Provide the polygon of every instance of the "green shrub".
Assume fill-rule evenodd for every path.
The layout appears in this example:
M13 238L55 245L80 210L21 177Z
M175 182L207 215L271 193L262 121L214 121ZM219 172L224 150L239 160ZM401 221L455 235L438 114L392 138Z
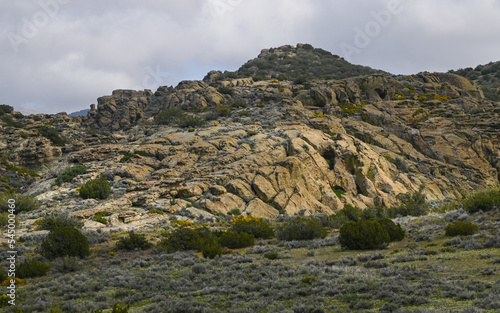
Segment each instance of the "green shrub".
M64 256L62 257L57 259L53 261L54 269L61 273L66 273L75 272L79 270L82 266L82 265L78 258L73 256Z
M0 115L3 115L7 113L12 113L14 109L12 106L4 104L1 104L0 107Z
M327 236L327 232L324 227L315 220L310 218L299 218L297 219L286 223L277 230L276 234L278 239L287 241L298 240L309 240L317 238L324 238Z
M128 153L122 157L119 162L122 163L124 163L128 161L132 158L136 156L135 155L131 153Z
M33 258L28 258L30 259L26 259L17 266L16 273L16 277L23 279L27 278L40 277L45 275L49 270L51 266L37 259Z
M272 260L278 259L279 255L278 252L269 252L264 255L267 259Z
M354 250L359 250L378 249L383 245L390 242L390 238L388 232L381 224L376 221L366 220L360 220L356 222L349 222L343 225L340 230L340 243L343 248Z
M245 247L253 246L255 241L255 237L253 235L241 232L237 232L233 230L229 229L220 236L219 241L222 246L232 249L244 248Z
M405 236L405 233L400 224L396 224L391 220L387 218L379 218L374 220L379 223L388 233L390 242L403 240Z
M178 119L178 126L183 128L198 127L202 126L206 124L206 120L198 116L190 115L184 115Z
M216 111L220 116L225 117L231 116L232 110L232 108L226 105L219 105L216 110Z
M491 189L483 190L469 196L462 200L463 206L464 209L472 213L480 211L485 211L483 212L494 210L500 208L500 189L496 188Z
M9 225L9 213L7 212L4 212L0 213L0 227L4 227L8 225ZM19 226L19 222L17 218L13 219L15 220L14 224L17 226Z
M26 174L32 177L39 177L40 175L36 173L30 171L25 168L23 168L17 167L9 163L4 161L2 164L5 165L6 169L10 171L14 171L20 174Z
M213 259L217 256L221 256L223 251L223 249L221 245L216 241L212 240L206 240L202 242L201 249L202 254L204 258L208 258Z
M399 157L394 158L396 159L391 159L390 162L394 164L395 164L399 171L406 173L410 172L409 171L409 169L407 161Z
M274 232L270 222L264 219L252 217L250 214L248 217L239 216L233 220L233 225L231 226L232 230L238 232L242 232L253 235L256 238L261 238L266 239L274 237Z
M64 140L61 138L58 132L55 128L46 126L44 126L38 129L40 135L48 139L57 146L64 146L65 144Z
M23 195L15 193L2 193L0 196L0 212L8 212L9 208L9 204L8 199L15 199L15 208L16 212L15 213L32 211L40 208L40 203L35 196L27 195Z
M478 225L468 221L456 221L453 223L448 224L445 230L445 235L448 236L467 236L475 234L478 230L479 229Z
M429 206L426 200L426 196L422 193L423 187L422 185L417 193L412 194L410 193L405 193L397 195L397 199L401 202L401 206L392 207L387 210L389 217L393 218L399 215L404 216L421 216L427 214L429 210Z
M66 182L72 182L74 178L80 175L85 174L88 168L86 166L82 165L78 165L66 169L61 173L58 176L56 180L56 184L59 185Z
M79 194L82 198L87 199L91 198L98 199L106 199L111 193L111 187L108 181L104 178L93 179L88 181L88 182L79 188Z
M202 228L194 229L186 227L181 227L176 229L171 233L164 239L160 241L159 246L167 250L167 252L182 251L186 251L193 250L200 251L204 240L207 239L211 239L215 237L208 228Z
M231 97L235 93L233 88L229 86L222 86L217 89L219 93L224 94L231 95Z
M128 238L122 238L117 242L116 247L117 249L122 250L130 251L137 250L144 250L148 249L152 246L150 242L146 239L145 235L141 234L137 234L133 231L129 231L128 234Z
M25 125L23 123L16 121L9 115L2 115L1 117L0 115L0 120L4 122L8 127L21 128L23 128Z
M65 256L75 256L81 258L83 258L90 255L89 244L87 238L78 230L74 228L66 226L67 227L59 227L52 229L40 246L40 251L42 255L49 259L53 259Z
M108 212L98 212L94 214L93 220L95 221L106 225L108 222L108 220L104 218L104 217L108 215Z
M65 227L70 227L80 229L84 226L84 222L72 217L70 217L65 213L50 213L50 214L36 221L35 224L38 230L52 230L56 228Z
M168 109L161 112L156 116L154 120L156 124L163 125L171 125L176 124L179 118L185 114L184 111L178 108L174 108L172 109Z
M247 104L244 100L239 99L235 99L230 103L231 107L238 108L247 108L248 105Z

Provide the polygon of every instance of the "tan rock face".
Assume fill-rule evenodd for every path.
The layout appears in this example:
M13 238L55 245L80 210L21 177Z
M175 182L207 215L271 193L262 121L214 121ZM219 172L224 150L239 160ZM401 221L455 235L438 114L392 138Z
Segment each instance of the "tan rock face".
M169 216L186 209L199 218L208 218L235 210L266 218L274 218L281 214L331 214L350 204L362 207L396 205L398 194L417 191L422 184L428 200L440 200L498 184L500 164L499 104L486 101L476 95L476 87L457 75L424 73L412 76L368 76L349 78L339 81L328 80L312 81L310 88L283 81L252 82L249 78L221 81L215 78L223 74L214 71L202 82L182 82L176 87L160 87L156 93L119 90L99 99L97 110L92 111L88 118L72 119L64 115L32 122L26 129L27 135L8 127L0 128L9 144L0 144L0 151L10 162L35 168L40 166L48 171L29 190L40 194L45 206L53 205L59 197L75 211L75 215L87 219L100 210L133 211L132 205L161 210ZM171 107L189 108L199 116L209 115L218 104L231 105L237 99L247 108L234 108L231 116L221 117L205 126L188 130L151 124L151 119L160 111ZM113 197L96 203L85 202L75 197L75 190L88 179L102 176L108 178L113 186ZM84 164L89 167L88 172L62 187L51 187L56 176L72 164ZM54 126L68 142L65 147L56 147L48 139L37 136L37 129L50 122L62 124ZM231 87L234 92L232 96L220 94L216 88ZM127 224L138 223L147 216L141 214L139 219ZM119 224L118 214L111 219ZM88 131L91 126L99 131Z

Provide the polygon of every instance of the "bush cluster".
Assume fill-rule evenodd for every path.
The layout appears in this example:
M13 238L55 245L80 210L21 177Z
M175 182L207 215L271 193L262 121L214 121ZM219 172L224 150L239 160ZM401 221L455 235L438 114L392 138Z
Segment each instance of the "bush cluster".
M463 208L471 213L482 211L491 211L500 208L500 189L495 188L480 191L470 196L465 198L462 202L463 204Z
M0 106L0 116L5 114L8 113L12 113L14 109L12 106L4 104L3 104L1 105Z
M327 236L327 232L325 228L317 221L313 219L309 218L300 218L300 217L295 220L286 223L277 230L276 234L278 239L286 241L299 240L311 240L317 238L324 238Z
M40 208L40 203L35 196L18 194L16 193L2 193L0 196L0 212L8 212L9 206L8 199L14 199L16 208L15 207L16 213L23 212L27 212L35 210Z
M75 256L81 258L83 258L90 255L89 244L87 238L78 230L72 227L67 226L65 227L59 227L52 229L40 246L40 251L42 255L49 259L53 259L66 256Z
M38 230L51 230L60 227L71 227L80 229L84 226L84 222L79 220L75 218L69 217L67 213L51 213L46 216L36 221L35 224Z
M153 245L146 239L145 235L141 234L137 234L133 231L129 231L128 233L128 237L121 238L117 243L116 246L117 249L122 250L130 251L137 250L144 250L148 249Z
M61 137L56 129L52 127L46 126L44 126L38 129L39 133L44 137L45 137L51 141L54 145L59 146L64 146L65 142Z
M355 250L361 250L376 249L390 242L402 240L404 238L405 234L400 225L393 222L390 219L384 218L383 219L361 220L349 222L342 226L340 230L340 242L342 247L345 248Z
M61 173L58 176L56 180L56 184L59 185L66 182L72 182L74 178L85 173L87 171L87 167L83 165L78 165L66 169Z
M478 230L479 229L478 225L468 221L456 221L453 223L451 223L446 226L445 233L446 236L467 236L475 234Z
M237 249L246 247L253 246L255 242L255 237L251 234L246 233L242 232L237 232L234 230L230 229L220 235L219 241L222 246L231 249Z
M155 117L155 123L159 125L169 125L171 126L175 125L181 127L197 127L202 126L207 122L203 118L196 116L186 114L182 109L176 108L168 109L161 112Z
M79 194L82 198L87 199L91 198L98 199L106 199L111 193L111 187L108 181L104 178L98 178L90 180L85 184L79 188Z
M40 277L46 275L49 270L51 266L48 264L35 258L27 258L17 266L16 273L16 277L23 279L27 278Z
M399 215L404 216L421 216L427 214L429 210L429 205L426 201L426 196L422 191L424 190L422 185L418 192L413 194L409 193L398 194L397 199L401 202L400 206L393 207L388 209L387 213L389 217L393 218Z
M275 235L272 227L269 221L261 218L254 217L250 215L246 217L241 215L232 220L232 224L231 228L237 232L241 232L253 235L256 238L266 239L271 238Z
M25 125L23 123L16 121L9 115L2 115L1 117L0 115L0 120L4 122L6 125L7 126L17 128L23 128Z

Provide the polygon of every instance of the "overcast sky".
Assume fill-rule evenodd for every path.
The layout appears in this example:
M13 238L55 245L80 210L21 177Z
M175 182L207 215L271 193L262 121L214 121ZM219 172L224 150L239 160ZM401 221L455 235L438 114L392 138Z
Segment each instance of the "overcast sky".
M444 71L478 65L500 60L500 1L496 0L323 0L141 0L24 0L0 2L0 102L14 106L16 110L29 109L44 113L71 112L88 108L98 97L110 94L115 89L155 89L160 85L177 85L179 81L201 79L210 70L235 70L248 60L257 56L261 49L281 46L287 44L308 43L344 57L349 61L398 74L411 74L423 71Z

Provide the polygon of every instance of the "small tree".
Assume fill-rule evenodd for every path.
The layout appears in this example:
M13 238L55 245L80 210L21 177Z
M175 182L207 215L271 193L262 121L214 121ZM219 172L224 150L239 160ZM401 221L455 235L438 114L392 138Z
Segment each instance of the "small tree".
M377 222L387 231L389 236L390 242L396 241L400 241L405 238L405 233L400 224L396 224L391 220L387 218L381 218L374 220Z
M387 231L381 224L376 221L368 220L360 220L356 222L350 222L343 225L340 230L340 242L342 247L345 248L355 250L367 250L380 248L383 244L391 242Z
M310 218L299 218L295 220L285 223L282 227L277 230L277 238L280 240L290 241L295 240L309 240L317 238L324 238L327 236L327 232L325 228L319 223L317 221Z
M241 215L233 219L233 224L231 228L237 232L243 232L248 234L252 234L256 238L261 238L266 239L270 238L274 236L274 232L271 224L267 220L259 218L254 217L250 215L246 217Z
M128 236L128 238L122 238L117 242L116 247L117 249L122 250L132 251L133 250L144 250L148 249L152 246L150 242L146 239L145 235L141 234L137 234L132 231L129 231Z
M35 222L38 230L51 230L60 227L71 227L75 228L80 229L84 226L84 222L79 220L75 218L69 217L67 213L51 213L45 217L40 219Z
M242 232L237 232L233 230L229 229L229 230L221 234L219 241L222 246L231 249L235 249L253 246L255 241L255 237L253 235Z
M88 181L88 182L79 188L79 194L82 198L87 199L91 198L98 199L106 199L111 193L111 187L108 181L104 178L93 179Z
M41 244L40 249L42 255L49 259L53 259L65 256L75 256L81 258L83 258L90 255L89 244L87 238L78 230L72 227L65 226L67 227L59 227L52 229L45 240Z
M66 169L60 174L58 176L56 180L56 185L60 185L65 182L72 182L74 178L85 173L87 171L87 167L83 165L78 165Z
M468 221L456 221L453 223L448 224L445 230L445 235L448 236L467 236L475 234L478 230L479 229L478 225Z
M494 210L500 208L500 188L492 188L494 189L489 189L478 192L467 197L462 201L464 209L472 213L480 211L480 210L484 212Z
M17 273L16 277L23 279L27 278L40 277L45 275L49 270L51 266L37 259L34 258L24 259L24 261L18 265L16 273Z

